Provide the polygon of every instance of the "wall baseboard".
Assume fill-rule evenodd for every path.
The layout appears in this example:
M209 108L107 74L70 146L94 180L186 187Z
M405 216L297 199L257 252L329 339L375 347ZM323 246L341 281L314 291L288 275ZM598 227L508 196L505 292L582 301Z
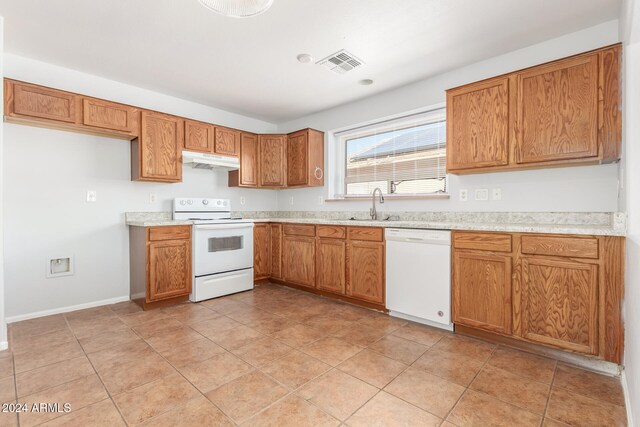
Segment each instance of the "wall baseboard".
M0 351L5 350L9 349L8 348L8 341L1 341L0 344Z
M621 373L621 382L623 390L625 401L627 420L627 426L634 426L632 408L629 392L627 378L626 374L626 370L623 369Z
M5 319L7 324L51 315L63 313L112 304L127 301L131 298L127 295L125 296L117 297L103 300L95 301L87 303L53 309L36 312L14 316L8 317Z

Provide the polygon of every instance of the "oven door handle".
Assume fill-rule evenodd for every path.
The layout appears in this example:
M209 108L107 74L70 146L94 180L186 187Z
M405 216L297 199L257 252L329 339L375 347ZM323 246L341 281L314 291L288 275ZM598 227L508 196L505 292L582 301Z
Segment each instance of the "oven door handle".
M201 230L215 230L232 229L253 228L253 223L244 223L240 224L219 224L199 225L195 225L195 228Z

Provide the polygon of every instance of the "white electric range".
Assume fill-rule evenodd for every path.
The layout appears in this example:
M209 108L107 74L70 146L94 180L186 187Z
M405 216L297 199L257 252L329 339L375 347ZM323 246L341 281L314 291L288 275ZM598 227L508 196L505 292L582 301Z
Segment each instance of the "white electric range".
M178 220L188 220L193 221L193 245L192 249L193 269L193 284L190 300L195 302L253 289L254 280L253 273L253 221L231 217L230 201L226 199L196 198L175 198L173 204L173 219Z

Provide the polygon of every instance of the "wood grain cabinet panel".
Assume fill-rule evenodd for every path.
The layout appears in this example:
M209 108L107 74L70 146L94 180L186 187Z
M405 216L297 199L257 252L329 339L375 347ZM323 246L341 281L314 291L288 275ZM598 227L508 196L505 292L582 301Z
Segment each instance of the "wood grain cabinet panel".
M214 127L207 123L200 122L189 120L185 120L184 128L185 130L184 146L185 150L207 153L214 153Z
M585 237L577 236L573 237L563 236L527 235L522 237L522 245L521 250L523 254L556 256L580 258L586 258L597 259L599 256L599 246L598 239L594 237Z
M321 290L343 295L346 293L346 240L323 238L318 238L316 244L316 288Z
M183 225L179 226L168 226L150 227L148 237L149 241L174 240L185 239L189 239L191 235L191 226L187 225Z
M285 281L295 284L308 287L315 287L315 238L311 237L285 235L283 238L283 250L282 261L283 277Z
M219 155L232 156L237 157L240 153L240 145L242 132L238 131L238 130L221 127L215 127L215 135L214 152Z
M148 284L148 303L184 295L188 295L191 291L192 280L191 273L191 240L164 240L166 241L150 242L148 246L149 277Z
M271 260L270 259L270 229L268 223L254 223L254 280L260 280L268 278L270 275Z
M471 169L482 167L507 165L509 161L509 140L510 136L509 115L509 80L506 76L447 91L447 170Z
M311 129L307 129L292 133L287 136L287 187L312 186L324 186L324 133Z
M170 182L181 182L182 176L181 149L183 145L184 131L184 121L177 117L149 111L141 111L141 131L139 137L132 142L132 174L134 180Z
M565 260L522 257L522 273L521 318L522 336L529 340L587 354L597 354L598 350L598 265Z
M346 294L351 297L377 304L385 304L385 247L384 243L379 243L363 241L349 241L347 244L347 279Z
M282 229L282 224L273 223L269 224L270 236L270 259L271 263L270 272L271 277L278 279L282 279L282 240L283 236Z
M511 333L511 319L512 259L510 255L464 251L455 251L453 262L452 305L453 311L453 322L498 333L507 334Z
M598 157L598 53L556 62L546 66L537 67L517 74L518 87L517 142L518 163L529 163L594 157Z
M259 163L258 156L258 135L247 133L241 133L240 138L240 165L239 170L228 172L228 180L229 186L233 186L257 188L258 186Z
M260 165L259 170L259 187L282 187L286 186L286 145L287 139L286 135L259 135L259 154L258 156Z
M349 240L358 240L367 241L382 242L384 237L384 229L377 227L347 227L347 233Z
M39 86L18 82L10 82L9 85L7 104L9 104L6 112L10 115L30 117L68 123L76 123L77 119L79 98L75 94Z
M284 224L283 231L285 235L294 235L312 237L316 235L315 227L314 225L296 224Z
M139 131L139 121L140 111L136 108L103 100L86 97L82 99L82 125L131 134L133 136L137 135Z
M502 233L478 232L467 232L455 231L453 234L453 246L457 249L468 249L501 252L511 252L512 248L512 237L510 234Z

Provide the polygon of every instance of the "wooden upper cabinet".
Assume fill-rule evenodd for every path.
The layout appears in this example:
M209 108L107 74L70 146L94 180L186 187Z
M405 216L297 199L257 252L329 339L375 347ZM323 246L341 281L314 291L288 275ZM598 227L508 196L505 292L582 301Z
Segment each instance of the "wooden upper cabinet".
M243 132L240 136L240 166L238 170L228 172L228 185L232 187L247 187L258 188L258 182L259 163L258 158L258 135Z
M241 135L243 133L237 130L216 126L215 131L214 146L213 151L216 154L236 157L240 155Z
M125 133L134 136L138 135L140 111L134 107L93 98L82 97L82 125L89 126L106 130Z
M620 76L621 45L616 45L525 69L502 76L447 90L447 171L454 173L467 173L576 164L590 164L616 161L620 158L621 136L621 80Z
M509 80L506 76L447 91L447 169L451 171L477 168L482 167L507 165L509 161L509 140L510 136L509 115Z
M5 79L5 115L12 117L19 117L39 119L44 119L48 121L72 124L77 123L80 109L79 100L78 95L71 93L39 86Z
M518 107L517 120L517 163L531 163L569 159L589 158L598 156L598 53L557 62L544 66L536 67L517 74L518 94L517 103Z
M511 332L512 321L511 317L512 261L511 255L458 250L454 251L453 262L452 305L453 322L498 333L507 334Z
M269 277L271 264L270 257L270 229L268 223L255 223L254 228L254 280L261 280Z
M306 129L287 135L287 187L304 186L324 186L324 133L311 129Z
M525 256L522 260L522 288L518 298L521 302L521 336L529 340L587 354L598 354L598 321L599 303L598 268L596 264L578 262L570 260Z
M385 247L384 243L380 243L365 241L349 241L347 244L347 266L346 295L358 299L377 304L385 304Z
M184 149L186 150L207 153L213 153L214 149L214 127L207 123L188 120L185 120L184 129L185 134L184 141Z
M132 176L134 180L172 182L179 182L182 178L181 150L183 146L184 130L184 122L182 118L149 111L141 111L141 129L139 137L132 142Z
M259 152L258 156L259 160L259 187L282 187L286 186L286 157L287 135L259 135Z

